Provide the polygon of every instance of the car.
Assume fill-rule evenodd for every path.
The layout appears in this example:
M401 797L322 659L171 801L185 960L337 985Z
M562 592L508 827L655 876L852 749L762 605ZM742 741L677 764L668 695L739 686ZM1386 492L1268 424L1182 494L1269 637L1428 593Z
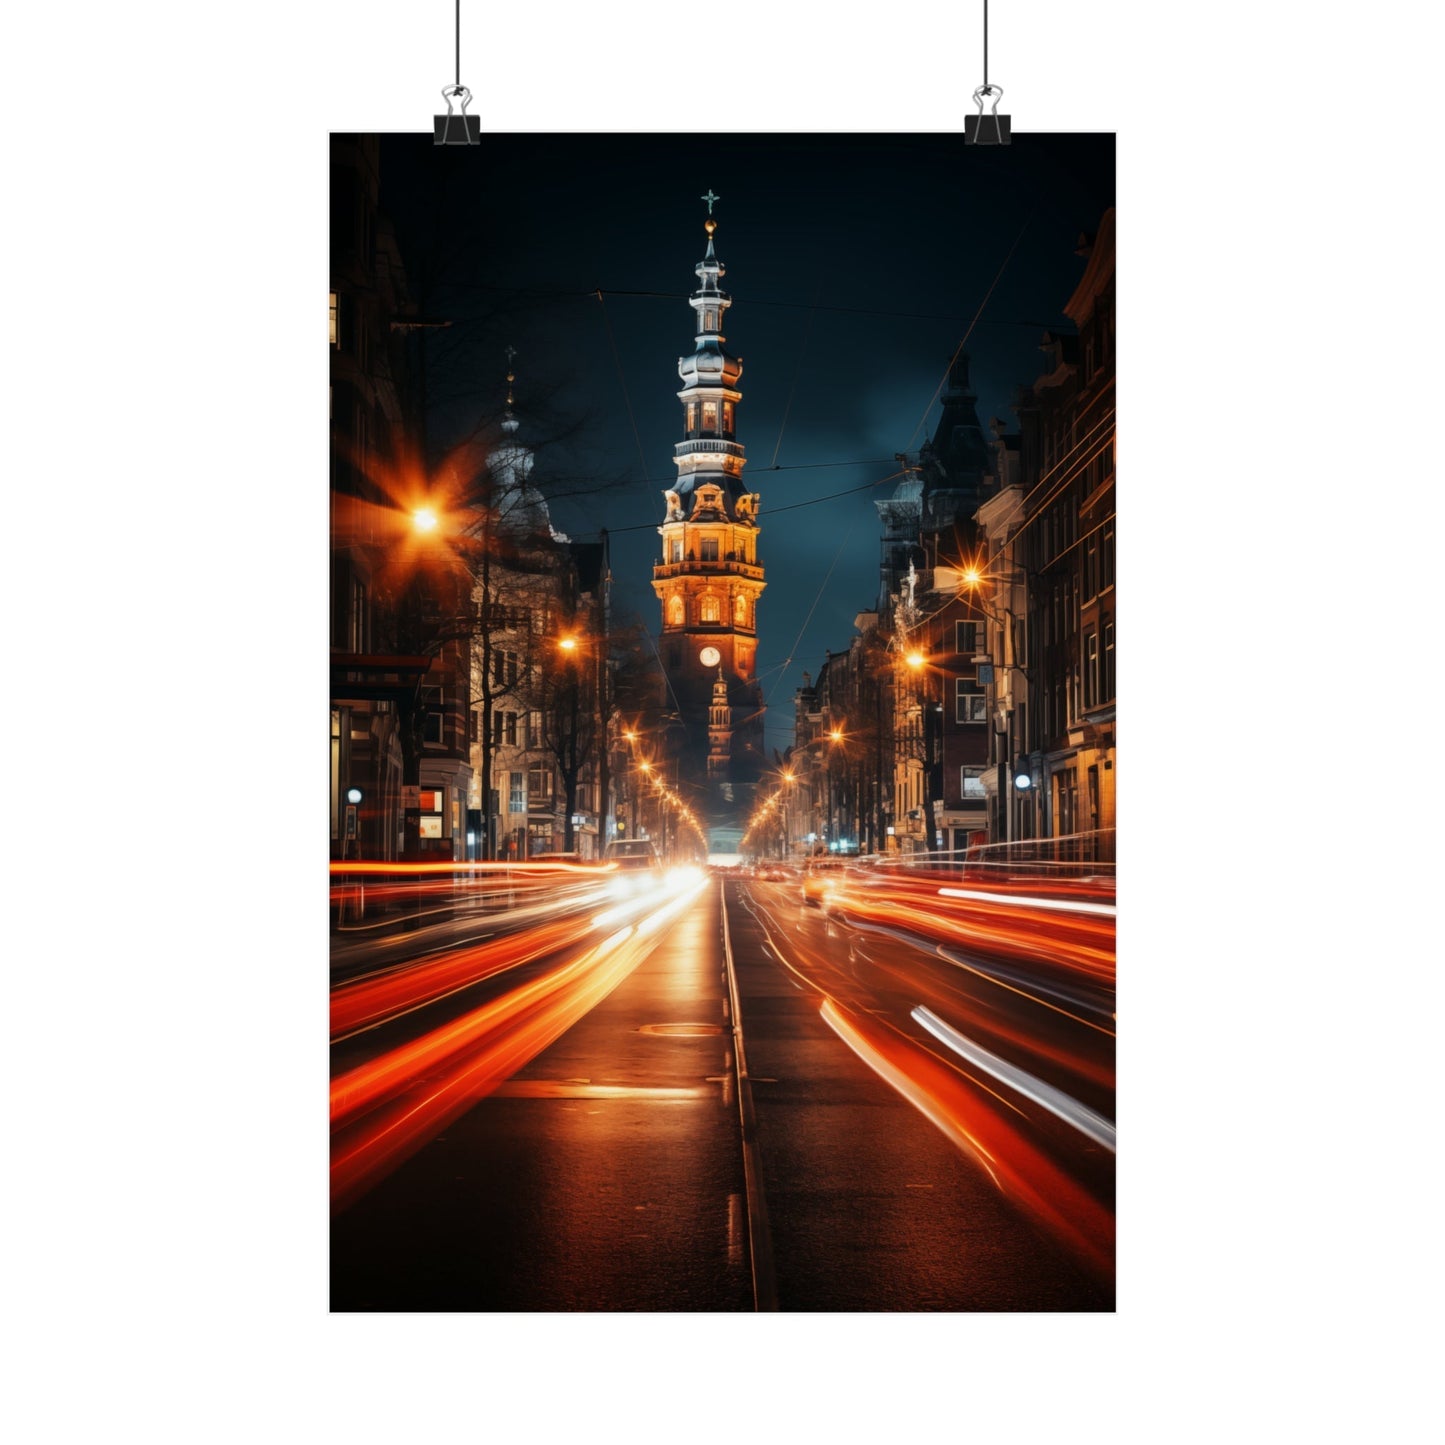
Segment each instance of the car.
M649 839L619 839L608 843L604 853L604 862L613 863L623 869L655 869L662 865L655 846Z
M832 858L810 859L805 866L802 883L802 903L822 907L826 902L828 897L842 880L844 864L839 860Z

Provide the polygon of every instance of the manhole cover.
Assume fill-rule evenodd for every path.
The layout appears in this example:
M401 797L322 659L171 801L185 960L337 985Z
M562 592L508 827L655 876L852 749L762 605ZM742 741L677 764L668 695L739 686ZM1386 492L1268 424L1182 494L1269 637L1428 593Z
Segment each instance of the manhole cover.
M667 1023L663 1024L649 1024L641 1026L640 1033L669 1036L714 1036L723 1033L721 1025L703 1023Z

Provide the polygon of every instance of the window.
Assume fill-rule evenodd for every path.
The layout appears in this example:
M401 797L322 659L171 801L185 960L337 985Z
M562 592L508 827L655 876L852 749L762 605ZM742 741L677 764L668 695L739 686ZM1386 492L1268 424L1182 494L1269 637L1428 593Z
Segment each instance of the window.
M523 812L525 808L524 775L521 771L514 771L509 774L508 812L517 813Z
M423 743L433 745L441 745L444 741L444 717L441 691L437 688L427 688L424 693L422 701L426 711L423 728Z
M536 748L542 746L542 719L540 711L534 710L527 714L526 746L530 748Z
M986 723L986 695L972 679L958 678L956 682L956 721L960 723Z
M516 747L518 740L518 714L510 711L503 714L504 720L504 740L506 745Z
M703 401L702 406L702 430L704 434L715 434L717 430L718 410L716 401Z
M1115 698L1115 654L1114 625L1112 621L1105 621L1102 628L1103 636L1103 671L1101 681L1101 701L1107 702Z
M715 562L719 560L719 545L717 537L706 537L701 540L701 560Z
M339 321L338 294L332 290L329 294L329 344L334 347L339 347Z
M710 332L716 332L718 323L718 314L716 310L710 307L704 309L703 316L703 326L705 331Z
M960 787L960 796L964 799L983 799L985 795L982 773L983 769L977 766L963 766L961 770Z
M957 653L967 657L986 651L984 624L979 621L960 621L955 623L955 649Z
M1098 700L1099 637L1095 631L1089 631L1084 638L1084 674L1083 685L1084 691L1083 704L1086 709L1094 707Z
M731 436L733 431L733 403L729 401L724 401L723 406L723 431L725 435Z
M680 563L683 559L683 539L679 536L669 539L668 545L668 561L672 563Z
M1084 579L1084 596L1086 600L1093 598L1099 592L1099 543L1096 535L1090 534L1085 546Z
M748 621L748 609L746 597L740 594L734 600L734 621L736 626L746 626Z
M1101 544L1101 590L1114 586L1114 525L1112 521L1105 524Z
M709 595L702 599L700 607L700 622L716 624L720 622L720 605L718 599L714 596Z
M357 578L353 577L351 581L351 597L348 621L348 634L349 649L354 653L366 652L366 610L367 595L365 585Z
M685 606L682 596L676 592L669 596L667 604L667 621L670 626L682 626L685 619Z
M695 431L697 422L697 406L696 402L690 401L686 403L686 430L689 435Z
M481 713L473 709L468 710L468 743L478 743L480 739Z
M553 795L553 775L549 765L542 763L533 763L528 768L527 791L530 810L549 808Z
M515 652L503 649L495 649L492 653L492 681L494 688L513 686L517 685L519 672L519 658Z

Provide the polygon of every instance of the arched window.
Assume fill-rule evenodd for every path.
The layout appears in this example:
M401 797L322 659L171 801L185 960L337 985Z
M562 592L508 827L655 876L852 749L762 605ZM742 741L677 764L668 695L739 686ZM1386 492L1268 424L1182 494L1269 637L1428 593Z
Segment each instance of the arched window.
M709 595L704 597L701 602L700 619L703 623L720 623L720 605L718 599L714 596Z
M735 597L734 608L734 621L737 626L747 626L748 610L746 597L740 594Z
M683 599L679 594L675 593L668 598L667 611L669 625L679 626L683 625L685 612Z

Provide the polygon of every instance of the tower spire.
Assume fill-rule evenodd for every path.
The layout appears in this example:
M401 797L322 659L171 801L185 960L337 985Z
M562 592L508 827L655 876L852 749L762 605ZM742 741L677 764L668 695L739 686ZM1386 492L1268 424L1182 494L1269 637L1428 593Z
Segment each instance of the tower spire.
M699 283L687 302L696 313L693 351L678 360L684 438L673 447L677 481L665 492L666 508L661 526L662 562L653 568L653 587L663 610L659 652L687 731L687 763L716 786L718 800L729 807L737 801L734 785L755 783L763 761L762 698L756 675L758 601L766 583L758 554L758 499L741 479L747 457L734 429L743 363L727 351L723 320L733 300L718 284L726 272L714 246L718 223L712 210L720 198L711 188L699 198L707 204L705 255L693 268Z

